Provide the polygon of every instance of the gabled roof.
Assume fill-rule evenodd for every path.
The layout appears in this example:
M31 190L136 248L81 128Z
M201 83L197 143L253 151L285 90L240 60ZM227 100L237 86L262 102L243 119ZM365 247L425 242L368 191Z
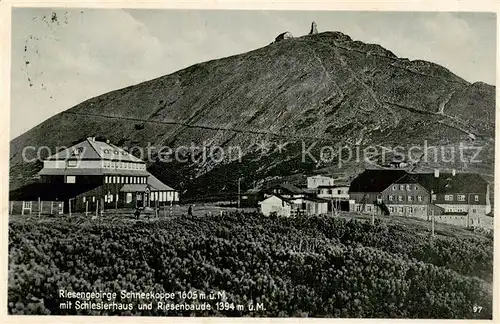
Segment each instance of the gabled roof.
M95 175L110 175L133 176L146 176L150 174L146 170L124 169L118 169L96 168L64 168L66 169L58 168L43 168L37 175L86 175L90 176Z
M143 161L137 158L123 149L112 144L98 141L90 137L83 141L48 157L47 160L64 160L68 159L91 160L111 160L129 162L145 163Z
M429 191L433 190L436 193L486 193L487 189L487 183L479 174L473 173L457 173L453 175L450 173L442 173L436 178L433 173L408 173L404 170L365 170L352 181L349 192L381 192L394 183L417 183L421 185Z
M175 191L175 189L174 189L160 181L160 180L151 174L150 174L147 180L147 184L151 187L152 190L171 191Z
M266 190L267 192L273 189L282 189L292 194L303 194L307 193L303 190L289 183L283 183L271 187Z
M320 185L316 188L320 189L337 188L349 187L349 184L335 184L333 185Z
M437 179L433 173L421 173L419 174L412 174L420 184L428 190L432 190L437 193L486 193L487 189L487 183L479 174L471 173L456 173L454 176L449 173L441 173Z
M418 174L410 174L408 173L400 178L393 183L398 184L412 184L419 183L417 178L416 175Z
M355 192L381 192L383 191L392 184L407 174L407 172L403 170L387 170L383 169L379 170L373 169L369 169L371 170L366 170L357 176L351 183L349 191L350 193Z
M267 200L273 197L275 197L287 203L292 204L291 199L286 198L278 194L271 194L270 196L266 198L259 202L260 205L262 202Z
M75 183L77 184L59 183L32 183L9 192L9 200L16 201L35 201L39 198L43 201L52 201L69 199L100 186L99 184L83 184Z
M120 190L120 192L145 192L147 187L147 185L145 184L124 184Z

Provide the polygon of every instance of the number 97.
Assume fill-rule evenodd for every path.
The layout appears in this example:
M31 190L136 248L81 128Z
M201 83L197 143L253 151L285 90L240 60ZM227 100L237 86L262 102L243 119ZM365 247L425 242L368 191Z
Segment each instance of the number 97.
M473 312L476 313L480 313L482 309L482 307L480 306L474 305L473 308Z

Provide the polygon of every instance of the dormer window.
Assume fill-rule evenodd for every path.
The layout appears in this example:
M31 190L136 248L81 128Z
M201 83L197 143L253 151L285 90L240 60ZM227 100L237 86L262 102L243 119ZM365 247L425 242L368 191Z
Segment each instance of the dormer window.
M114 152L115 155L118 155L119 153L116 149Z
M81 155L82 151L83 153L83 149L82 147L78 147L80 148L76 148L75 151L74 149L72 154L73 156L77 156Z
M104 153L107 154L111 153L110 152L109 149L104 149Z

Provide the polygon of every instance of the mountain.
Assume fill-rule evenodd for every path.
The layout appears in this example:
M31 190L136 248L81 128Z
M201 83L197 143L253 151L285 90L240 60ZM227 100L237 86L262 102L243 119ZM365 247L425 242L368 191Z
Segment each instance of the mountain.
M200 153L190 154L181 146L202 145L206 148L218 146L239 154L201 163L163 162L155 152L148 165L150 170L166 183L182 190L185 197L208 194L214 195L235 192L238 178L243 176L242 189L283 177L290 177L299 181L306 173L323 172L349 177L368 165L379 167L384 164L385 153L377 152L376 162L352 161L338 164L343 159L335 148L345 144L353 150L371 146L388 149L388 157L395 154L394 147L426 144L444 147L449 151L458 149L461 143L481 147L480 162L445 162L433 159L440 153L433 150L419 154L420 162L412 167L421 170L437 167L479 172L487 176L493 176L495 109L495 87L481 82L471 84L443 67L430 62L400 58L381 46L355 41L341 32L326 32L280 41L247 53L197 64L169 75L101 95L83 102L51 118L11 141L10 147L11 189L31 181L42 164L22 162L22 149L26 146L67 146L89 136L103 137L118 145L126 147L141 146L169 147L187 159L200 158ZM311 154L303 157L302 152L309 147ZM471 159L473 152L465 153Z

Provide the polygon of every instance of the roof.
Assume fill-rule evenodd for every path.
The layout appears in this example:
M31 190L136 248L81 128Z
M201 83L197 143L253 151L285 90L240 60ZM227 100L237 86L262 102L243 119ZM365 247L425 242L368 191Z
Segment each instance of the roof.
M332 177L327 176L319 174L315 175L309 176L306 178L310 179L308 178L326 178L334 180Z
M267 191L274 189L283 189L288 192L294 194L302 194L306 193L305 191L289 183L283 183L271 187L266 190Z
M433 173L409 173L404 170L365 170L352 181L349 192L381 192L394 183L418 183L428 190L432 190L437 193L486 193L487 189L487 183L479 174L473 173L457 173L453 175L450 173L441 173L437 179Z
M47 201L63 200L71 198L100 186L99 184L85 184L51 183L32 183L9 192L9 200L16 201L35 201L39 199Z
M145 184L124 184L120 190L120 192L145 192L147 187L147 185Z
M473 173L456 173L454 176L450 173L441 173L437 179L433 173L412 174L412 176L424 187L430 191L431 190L438 193L487 193L487 183L479 174Z
M373 169L369 169L371 170L366 170L357 176L351 183L350 187L349 192L381 192L399 179L407 174L407 172L403 170L387 170L383 169L379 170Z
M249 195L254 194L258 194L262 192L262 190L258 188L251 188L244 192L244 194Z
M151 187L151 190L173 191L175 191L175 189L174 189L160 181L160 180L153 175L151 174L149 174L149 176L147 180L147 184Z
M120 161L144 163L142 160L134 156L123 149L109 143L98 141L90 137L83 141L48 157L47 160L65 160L73 158L73 159L86 160L115 160Z
M329 203L330 201L330 200L322 198L316 197L303 197L305 198L301 198L301 199L314 202L321 203Z
M349 187L349 184L337 184L333 185L319 185L317 188L321 189L326 188L334 188Z
M44 168L37 174L42 175L112 175L135 176L146 176L150 174L145 170L128 169L94 168Z
M406 184L413 183L411 184L418 183L419 183L416 174L410 174L408 173L400 178L393 183L398 184Z
M259 204L266 200L271 199L269 198L275 197L281 200L291 204L291 199L287 198L284 197L278 194L271 194L270 196L266 198L259 202Z

